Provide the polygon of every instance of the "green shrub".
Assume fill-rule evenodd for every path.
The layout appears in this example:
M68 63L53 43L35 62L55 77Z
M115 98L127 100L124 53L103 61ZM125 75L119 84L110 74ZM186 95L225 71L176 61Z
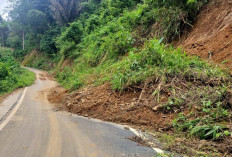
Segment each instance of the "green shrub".
M53 58L54 58L54 54L58 53L57 52L57 49L55 43L56 38L60 33L60 28L58 27L52 27L52 28L48 30L42 38L41 40L40 47L41 51L46 52L44 53L49 54L50 57Z
M213 103L211 102L213 101L203 101L201 111L199 109L197 113L193 114L194 113L190 113L187 115L182 114L184 113L180 113L177 118L173 120L173 126L178 133L179 131L188 133L189 135L193 135L201 139L211 139L216 140L224 136L228 136L232 134L231 133L227 127L226 127L219 123L222 122L226 121L231 118L230 117L226 108L226 106L223 106L221 102Z
M208 125L204 125L202 126L197 126L192 129L190 133L191 134L196 136L202 139L214 139L214 140L218 139L222 136L229 136L231 134L228 130L228 128L220 126L214 125L215 126Z
M5 48L0 48L0 90L0 95L4 94L5 93L13 91L14 89L30 85L34 82L35 78L35 77L34 73L20 67L20 65L15 61L11 55L13 54L13 51L11 49Z
M71 69L72 68L66 67L65 67L62 72L57 73L56 77L57 81L61 83L61 85L62 85L66 88L73 90L75 90L81 87L82 86L82 82L79 79L77 75L74 75Z

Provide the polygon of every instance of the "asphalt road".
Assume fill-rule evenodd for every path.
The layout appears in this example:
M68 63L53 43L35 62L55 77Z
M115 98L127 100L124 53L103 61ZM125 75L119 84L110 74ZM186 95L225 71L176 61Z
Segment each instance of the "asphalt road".
M18 100L12 111L6 115L0 123L0 157L153 157L155 152L152 148L141 146L137 143L127 139L136 135L129 130L125 130L123 126L86 118L73 115L68 113L55 111L52 106L43 96L40 91L46 88L50 88L56 84L54 81L37 79L35 84L17 92L5 100L5 105L0 105L0 110L4 110L4 106L9 109L16 100ZM40 71L32 70L37 74L37 78Z

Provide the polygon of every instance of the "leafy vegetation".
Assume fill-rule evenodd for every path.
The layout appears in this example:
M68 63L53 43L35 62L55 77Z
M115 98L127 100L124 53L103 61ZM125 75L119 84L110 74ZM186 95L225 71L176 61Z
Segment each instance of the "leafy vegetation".
M173 124L174 128L178 131L187 132L192 136L193 135L198 137L201 139L210 139L217 140L227 136L231 136L232 132L229 130L228 125L223 127L230 118L231 120L231 114L229 114L231 111L231 107L223 105L223 103L219 101L215 104L212 104L211 101L207 101L209 102L203 102L203 106L198 112L198 113L193 114L193 112L192 112L187 115L180 113L177 118L173 120Z
M130 54L136 53L142 51L144 43L148 43L151 38L152 41L154 37L163 39L162 41L166 42L171 41L182 33L180 30L184 30L184 27L189 27L189 23L191 23L200 7L208 1L180 1L176 2L168 1L132 1L101 1L101 3L93 1L84 3L84 7L88 8L92 6L98 6L98 9L88 10L89 9L84 10L80 17L65 30L57 40L56 44L62 57L60 58L76 58L76 64L73 70L73 76L69 76L78 82L82 82L82 80L86 80L83 75L92 73L95 71L104 71L103 69L109 65L115 64L115 67L125 54L131 52ZM69 88L74 81L69 82L62 78L61 79L61 83L68 82ZM121 88L124 83L120 82L118 86L114 85L117 89ZM178 23L176 26L167 26L171 23ZM167 11L167 15L160 14ZM173 10L178 10L178 13L174 13ZM57 77L62 76L58 73ZM176 15L176 19L172 17ZM122 76L126 78L130 76ZM153 28L155 23L156 27ZM166 21L166 23L160 23ZM113 77L116 79L117 76ZM180 15L185 15L181 17Z
M16 62L11 55L13 54L13 51L11 49L5 48L0 47L0 95L4 94L5 93L13 91L14 89L30 85L33 83L35 78L34 73L20 67L19 63Z

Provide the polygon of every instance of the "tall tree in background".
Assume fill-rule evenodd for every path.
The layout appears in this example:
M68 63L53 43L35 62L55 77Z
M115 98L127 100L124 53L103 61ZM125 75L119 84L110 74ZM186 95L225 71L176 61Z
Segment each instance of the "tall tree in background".
M61 27L66 26L70 23L74 21L80 14L83 9L81 3L85 1L101 1L99 0L8 0L10 5L8 6L9 16L10 21L8 23L11 29L9 34L7 40L6 44L14 48L19 49L25 49L25 53L32 49L36 49L41 50L47 53L47 50L51 51L52 54L55 54L57 50L55 46L55 41L57 36L60 35ZM0 39L2 39L1 35ZM17 47L14 46L17 45Z
M4 22L3 21L3 19L1 15L0 16L0 23Z
M10 22L12 23L9 23L11 30L11 35L13 36L17 36L21 39L22 43L21 45L24 51L25 45L25 27L20 24L19 24L15 22Z
M84 0L50 0L51 4L50 7L53 14L53 17L59 25L64 26L68 24L70 22L74 21L75 18L79 15L80 9L80 3Z
M9 27L7 22L5 21L4 20L0 14L0 33L1 45L0 43L1 46L5 46L6 44L6 40L9 33Z
M38 33L36 34L41 34L45 32L47 27L46 15L42 12L38 10L30 10L27 15L28 19L28 24L32 30L32 31Z
M9 15L11 19L11 23L14 23L12 27L12 29L13 33L21 38L22 42L22 47L24 51L25 47L25 38L27 38L27 40L32 39L34 40L34 45L35 43L39 44L39 40L41 39L41 36L48 28L49 23L53 23L54 21L51 15L51 12L49 6L51 1L47 0L9 0L11 5L10 4L10 8ZM30 42L33 44L32 40Z
M9 13L10 16L14 23L16 23L17 27L16 25L14 32L15 30L22 40L22 46L24 51L25 47L25 35L28 30L28 20L27 16L28 12L32 7L32 4L30 0L10 0L11 4L10 9L11 9ZM21 34L18 34L19 33Z

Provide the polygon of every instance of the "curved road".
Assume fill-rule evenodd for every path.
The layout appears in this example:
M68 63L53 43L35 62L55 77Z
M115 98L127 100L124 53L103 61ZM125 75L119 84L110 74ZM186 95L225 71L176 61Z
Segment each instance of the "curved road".
M37 79L35 84L20 91L21 98L11 113L0 122L0 157L154 157L154 151L152 148L140 146L138 144L127 139L136 135L129 130L125 130L123 126L85 118L63 112L56 112L39 91L55 86L55 81ZM5 100L9 106L15 100L15 96L12 96ZM38 78L40 71L34 70ZM4 106L0 105L0 111ZM14 111L16 113L12 115Z

